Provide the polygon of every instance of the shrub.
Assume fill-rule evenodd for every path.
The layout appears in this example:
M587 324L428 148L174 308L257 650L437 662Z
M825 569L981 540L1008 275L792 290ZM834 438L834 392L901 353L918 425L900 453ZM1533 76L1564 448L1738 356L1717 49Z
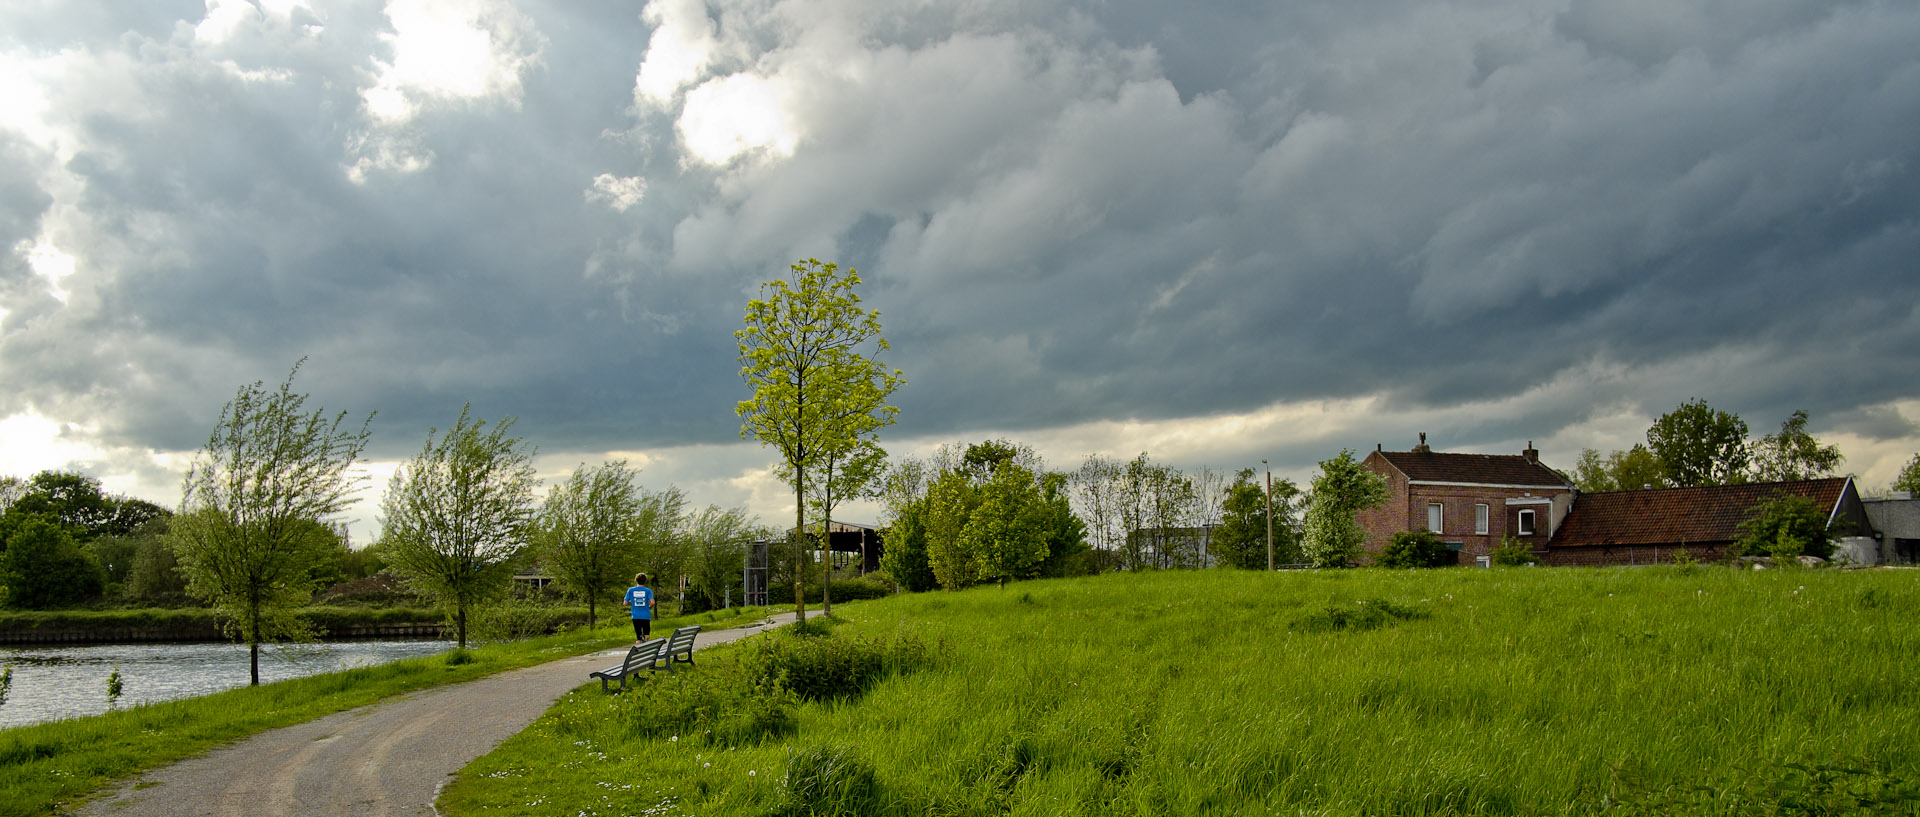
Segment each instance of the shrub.
M817 701L836 700L857 696L886 674L910 671L929 665L935 660L937 650L912 635L901 633L879 638L843 639L797 632L757 640L748 662L749 672L755 683L774 682L804 699Z
M655 674L647 680L643 693L620 696L616 705L616 718L630 735L649 738L679 736L708 745L750 745L791 732L795 722L791 711L798 698L771 678L753 678L747 668L738 662L717 665L716 671Z
M838 744L810 747L789 757L786 774L781 785L781 804L771 813L785 817L834 817L875 814L880 810L881 800L874 767L852 747Z
M1395 532L1388 544L1383 548L1377 560L1380 566L1391 568L1428 568L1441 566L1452 560L1452 554L1436 533L1427 530Z
M846 579L834 578L831 590L833 601L842 602L886 597L892 593L889 587L874 579L866 577L855 577ZM792 605L793 601L793 587L790 580L771 585L768 589L768 602L770 606ZM808 604L819 604L823 597L818 574L811 576L805 591Z
M1534 565L1539 563L1539 559L1533 555L1526 544L1509 537L1490 553L1490 563L1494 566L1511 566Z
M1834 548L1834 537L1827 524L1827 513L1809 498L1791 495L1778 495L1756 503L1748 517L1738 525L1743 535L1727 550L1730 556L1770 555L1779 563L1789 562L1803 554L1831 558Z
M1429 613L1416 607L1407 606L1380 599L1357 600L1352 606L1331 606L1296 619L1290 624L1294 631L1317 633L1347 631L1364 631L1376 629L1405 620L1429 618Z

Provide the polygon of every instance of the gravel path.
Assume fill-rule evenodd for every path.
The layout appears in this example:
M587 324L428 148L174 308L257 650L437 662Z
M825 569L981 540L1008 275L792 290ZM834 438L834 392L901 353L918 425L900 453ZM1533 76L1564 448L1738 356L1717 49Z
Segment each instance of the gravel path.
M588 673L618 661L625 648L501 673L470 682L412 693L292 726L267 731L203 755L146 773L110 794L85 804L78 814L124 817L208 815L215 817L275 817L279 815L351 815L358 817L433 815L438 790L462 767L528 726L560 696L588 681ZM793 620L789 612L747 628L700 633L695 648L728 642Z

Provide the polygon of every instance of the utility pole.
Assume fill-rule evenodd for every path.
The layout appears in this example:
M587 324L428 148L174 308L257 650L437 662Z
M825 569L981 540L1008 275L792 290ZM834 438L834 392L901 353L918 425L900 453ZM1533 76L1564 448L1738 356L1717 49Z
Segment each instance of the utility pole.
M1273 533L1273 526L1271 496L1272 491L1271 476L1271 470L1267 460L1263 458L1262 463L1266 473L1266 490L1265 494L1266 512L1266 537L1269 573L1276 569Z

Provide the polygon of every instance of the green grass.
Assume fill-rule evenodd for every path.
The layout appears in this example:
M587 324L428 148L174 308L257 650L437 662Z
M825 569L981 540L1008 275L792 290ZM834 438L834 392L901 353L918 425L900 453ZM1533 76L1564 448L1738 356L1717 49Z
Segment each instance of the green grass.
M1694 571L1622 569L1150 573L905 596L846 607L832 639L903 635L942 647L938 663L885 677L856 699L787 702L787 719L758 717L765 728L739 729L727 712L748 707L737 684L709 683L719 740L695 727L663 736L649 707L697 713L694 682L679 680L614 697L588 686L567 695L535 725L469 766L440 800L443 814L1018 814L1920 814L1920 630L1920 571ZM721 680L752 662L752 641L710 653L696 672Z
M457 682L631 642L631 628L625 619L609 619L590 632L583 630L522 641L472 648L457 656L451 653L243 688L196 698L137 706L100 715L0 730L0 799L0 816L49 814L62 804L72 804L120 780L264 730L294 724L419 689ZM739 608L662 620L656 626L669 627L698 623L709 629L723 629L764 618L767 608Z

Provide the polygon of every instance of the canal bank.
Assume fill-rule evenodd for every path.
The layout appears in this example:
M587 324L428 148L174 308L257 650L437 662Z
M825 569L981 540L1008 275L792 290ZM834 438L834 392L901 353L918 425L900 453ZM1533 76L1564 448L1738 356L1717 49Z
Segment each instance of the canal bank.
M223 642L231 640L221 631L221 622L212 610L201 608L129 609L125 610L8 612L0 615L0 646ZM437 638L443 634L443 617L437 610L417 608L309 607L299 614L313 624L321 641L359 640L385 638ZM552 608L539 630L549 631L585 624L585 608Z

